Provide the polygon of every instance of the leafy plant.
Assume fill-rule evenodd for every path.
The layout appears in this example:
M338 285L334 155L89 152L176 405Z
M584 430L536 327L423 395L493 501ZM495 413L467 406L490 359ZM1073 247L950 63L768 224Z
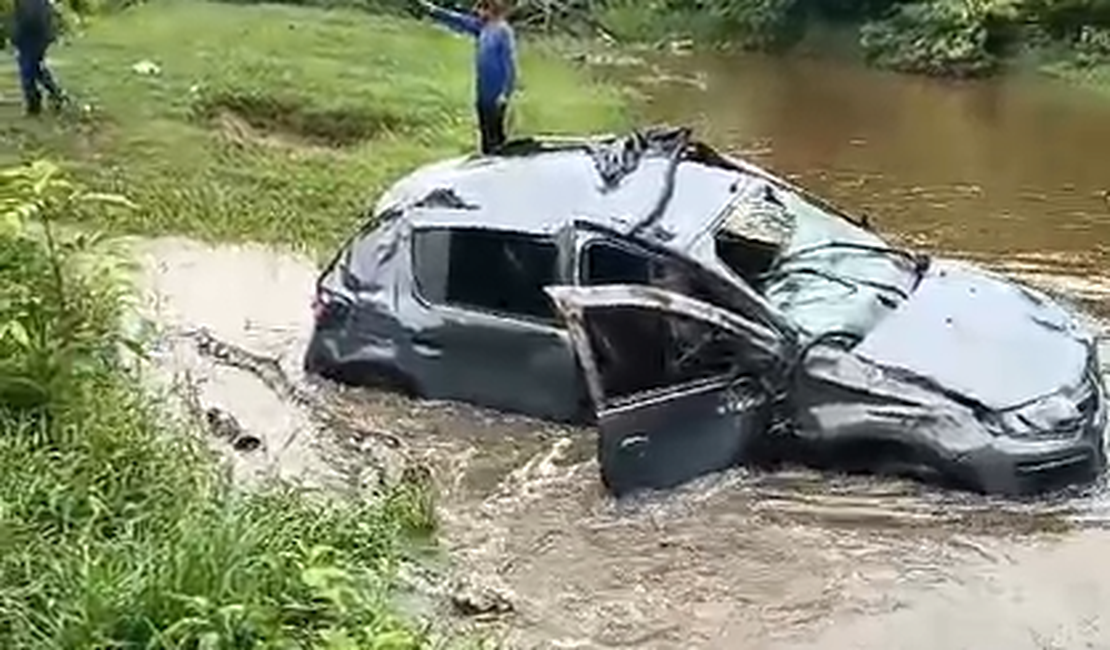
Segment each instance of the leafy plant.
M89 211L132 207L123 197L91 192L61 177L59 168L50 162L42 161L0 171L0 403L19 408L44 407L97 364L113 356L119 345L136 346L116 331L117 318L125 297L127 260L96 234L58 226L57 220L63 217L78 221Z
M897 6L888 17L865 24L861 29L861 44L871 63L900 71L959 77L981 76L992 72L1000 62L1001 44L993 37L996 27L1016 16L1013 2L1007 0L938 0L933 2L920 2Z
M322 501L280 483L242 492L221 472L203 443L161 410L120 362L121 344L142 351L118 332L122 312L129 307L131 265L123 251L79 227L109 210L134 208L123 197L94 193L67 179L55 164L41 161L0 170L0 647L41 648L132 647L161 648L299 647L408 649L424 646L427 638L396 615L387 598L404 539L429 532L424 500L410 488L372 501Z
M655 0L647 2L632 0L609 0L600 10L602 22L619 37L627 40L658 41L668 38L691 37L701 42L728 42L752 49L775 49L792 44L801 34L804 24L804 3L800 0Z

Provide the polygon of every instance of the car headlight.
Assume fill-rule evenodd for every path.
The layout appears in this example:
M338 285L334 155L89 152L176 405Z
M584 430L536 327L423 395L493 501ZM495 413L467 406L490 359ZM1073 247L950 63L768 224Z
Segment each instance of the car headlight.
M1058 392L1018 408L991 413L984 421L988 428L993 434L1020 439L1066 439L1076 437L1092 426L1101 427L1105 424L1106 413L1097 377L1087 376L1078 390Z

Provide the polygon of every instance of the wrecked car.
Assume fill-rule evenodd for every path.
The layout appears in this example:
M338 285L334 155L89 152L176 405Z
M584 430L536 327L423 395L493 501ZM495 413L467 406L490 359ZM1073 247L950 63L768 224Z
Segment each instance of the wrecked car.
M1104 470L1105 395L1094 337L1079 314L1037 291L967 264L924 256L887 243L867 225L756 165L724 156L683 128L656 128L605 138L518 140L496 155L451 160L421 168L392 187L320 276L315 299L315 330L305 357L306 370L349 384L384 384L422 397L463 401L548 419L597 422L602 480L613 494L665 488L736 465L793 462L850 471L888 472L932 479L984 493L1017 494L1088 481Z

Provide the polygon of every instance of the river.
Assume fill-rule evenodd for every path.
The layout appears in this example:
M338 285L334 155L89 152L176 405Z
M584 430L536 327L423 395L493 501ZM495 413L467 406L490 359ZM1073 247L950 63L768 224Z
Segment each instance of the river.
M922 249L983 261L1027 278L1065 284L1076 296L1098 300L1106 295L1110 236L1110 180L1101 168L1110 143L1110 108L1104 96L1039 77L1014 77L972 82L947 81L871 70L853 64L807 58L787 59L758 56L687 55L606 72L633 81L645 91L642 111L646 120L688 124L715 144L732 149L811 188L856 213L868 214L881 231Z
M668 493L616 504L602 494L593 457L593 433L453 405L416 402L368 391L323 386L299 375L300 359L311 324L309 306L315 273L310 260L253 247L210 248L173 238L141 243L151 315L170 327L156 356L162 368L189 372L203 402L225 407L265 440L262 450L233 460L244 476L267 471L358 483L361 464L327 459L328 436L249 375L198 356L177 331L206 326L219 338L278 360L294 382L311 387L336 412L365 429L386 430L401 439L431 470L440 492L439 507L448 570L509 602L512 611L484 621L460 619L460 629L476 629L517 648L971 649L1110 648L1110 532L1103 531L1110 511L1103 487L1032 503L1005 502L937 491L906 482L825 476L799 470L760 475L739 469ZM1013 80L955 84L893 75L815 60L674 56L664 61L603 71L634 82L645 95L642 110L648 120L690 123L708 140L744 154L855 211L867 212L878 229L894 239L949 256L976 260L1032 282L1069 293L1107 315L1107 249L1110 221L1100 157L1110 146L1110 102L1044 81ZM428 614L443 604L417 596L411 605ZM346 454L360 453L347 439ZM209 299L217 286L224 300Z

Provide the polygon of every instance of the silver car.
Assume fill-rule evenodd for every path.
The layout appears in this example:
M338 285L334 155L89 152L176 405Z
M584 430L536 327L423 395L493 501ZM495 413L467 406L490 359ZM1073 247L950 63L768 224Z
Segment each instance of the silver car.
M385 193L365 226L340 251L318 280L315 332L305 358L306 370L347 383L396 387L417 396L460 401L557 420L595 420L600 431L599 454L603 481L614 494L669 487L734 465L794 462L840 470L905 474L990 493L1016 494L1089 481L1104 471L1105 390L1101 380L1094 335L1079 315L1041 293L964 263L935 259L888 245L866 225L761 168L722 155L681 128L657 128L612 137L518 141L495 156L451 160L419 169Z

